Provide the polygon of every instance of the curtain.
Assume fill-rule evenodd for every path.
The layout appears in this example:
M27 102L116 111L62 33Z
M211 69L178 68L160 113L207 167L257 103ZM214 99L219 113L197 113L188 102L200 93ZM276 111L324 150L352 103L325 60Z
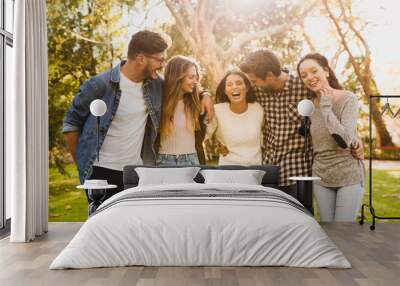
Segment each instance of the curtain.
M44 0L17 0L15 4L14 33L14 57L13 88L14 92L9 100L8 109L6 113L7 128L6 133L6 162L8 170L6 179L7 185L11 190L11 242L27 242L33 240L47 231L48 227L48 79L46 9Z

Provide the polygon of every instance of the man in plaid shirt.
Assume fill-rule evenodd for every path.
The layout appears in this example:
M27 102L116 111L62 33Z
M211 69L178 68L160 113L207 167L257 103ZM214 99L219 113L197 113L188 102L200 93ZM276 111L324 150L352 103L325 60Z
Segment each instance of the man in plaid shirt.
M305 139L299 132L303 120L297 111L297 104L303 99L310 98L311 94L304 86L300 78L281 69L281 65L278 59L271 51L265 50L260 50L250 54L240 66L241 70L246 73L253 84L256 88L256 94L257 100L264 109L263 146L263 164L280 165L280 186L282 190L298 198L295 182L290 180L289 177L296 176L308 176L311 174L312 157L312 149L311 140L308 140L308 147L309 153L307 162L306 163L304 151ZM362 146L354 151L353 156L358 157L362 156L363 149ZM304 196L311 200L303 203L310 208L312 208L312 194Z
M256 88L256 94L257 100L264 109L263 148L263 164L280 165L280 185L284 191L296 196L296 189L293 181L288 178L292 176L308 176L310 171L311 161L311 156L309 156L309 164L305 161L304 150L305 139L297 132L301 126L302 118L297 111L297 106L298 102L311 96L298 77L288 73L287 71L282 71L281 66L279 61L273 53L267 50L261 50L250 54L240 66L241 70L246 73L253 84ZM311 140L309 140L309 150L311 150Z

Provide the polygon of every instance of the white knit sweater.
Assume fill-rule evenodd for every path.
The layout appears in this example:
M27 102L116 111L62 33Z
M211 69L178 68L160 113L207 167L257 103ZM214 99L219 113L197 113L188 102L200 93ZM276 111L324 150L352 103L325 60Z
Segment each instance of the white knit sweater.
M210 138L215 133L217 139L228 148L229 152L227 156L220 155L219 161L219 165L260 165L262 162L262 155L261 151L262 137L263 111L262 107L257 103L248 103L248 109L244 112L239 114L232 112L228 103L215 104L215 118L208 124L206 132L206 140Z

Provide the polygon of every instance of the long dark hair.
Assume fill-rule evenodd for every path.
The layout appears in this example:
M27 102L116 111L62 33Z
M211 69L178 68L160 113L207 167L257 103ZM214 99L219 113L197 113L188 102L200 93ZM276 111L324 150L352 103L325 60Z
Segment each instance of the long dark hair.
M329 65L329 63L326 57L318 53L309 53L301 59L297 65L297 72L300 78L300 73L299 68L302 62L309 59L313 60L319 64L323 69L329 72L328 81L330 87L341 90L343 90L342 86L339 82L335 74Z
M254 89L253 89L250 81L245 73L237 69L234 69L227 72L218 85L217 89L216 90L216 101L217 103L230 102L228 97L225 92L226 84L227 77L231 75L239 75L243 80L246 86L247 91L246 98L247 103L254 103L256 100Z

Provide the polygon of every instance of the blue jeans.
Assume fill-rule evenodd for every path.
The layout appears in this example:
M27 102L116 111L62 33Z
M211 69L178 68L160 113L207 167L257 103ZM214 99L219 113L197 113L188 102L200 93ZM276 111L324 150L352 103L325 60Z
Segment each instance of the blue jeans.
M159 154L157 162L157 165L162 166L185 166L200 165L197 153L193 153L189 154L172 155L168 154Z

